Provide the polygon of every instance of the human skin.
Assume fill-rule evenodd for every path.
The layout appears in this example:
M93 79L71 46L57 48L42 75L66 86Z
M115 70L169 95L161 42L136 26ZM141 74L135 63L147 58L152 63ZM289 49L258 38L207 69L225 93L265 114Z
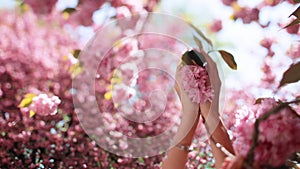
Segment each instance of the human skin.
M233 155L234 153L234 149L233 149L231 141L227 132L221 120L220 119L216 127L213 131L210 131L209 143L212 149L212 152L215 159L215 166L217 169L222 168L222 165L225 160L228 156L228 155L223 152L220 148L216 146L216 142L222 145L227 151ZM201 114L205 120L206 118L207 120L209 110L211 106L211 103L209 102L204 103L206 104L200 104Z
M218 169L222 167L222 164L227 156L220 148L215 145L215 142L218 142L232 154L234 154L234 151L231 142L224 126L217 112L211 111L217 109L212 109L212 102L207 102L202 104L198 104L191 101L186 92L183 90L181 73L179 73L181 69L182 65L177 68L176 77L176 82L175 89L181 101L182 105L182 117L180 125L177 133L174 137L174 143L178 145L190 146L192 142L200 117L200 113L204 120L207 119L209 120L205 123L210 136L209 140L213 155L215 159L215 167ZM185 151L175 146L167 152L166 157L162 163L162 169L184 169L187 161L188 151ZM211 121L214 125L208 125ZM210 127L213 126L213 128Z
M222 165L222 169L241 169L243 167L243 163L244 159L242 156L236 156L232 157L226 157L226 158Z
M174 137L174 143L187 146L191 145L197 125L199 121L200 114L199 113L199 105L195 103L192 102L189 98L186 92L184 92L182 85L182 80L180 72L179 74L180 68L179 66L176 73L176 80L175 89L181 101L182 105L182 109L183 113L180 125L178 129L178 131ZM163 161L162 165L162 169L184 169L187 161L187 157L188 153L187 151L184 151L176 147L172 147L166 154L167 158Z

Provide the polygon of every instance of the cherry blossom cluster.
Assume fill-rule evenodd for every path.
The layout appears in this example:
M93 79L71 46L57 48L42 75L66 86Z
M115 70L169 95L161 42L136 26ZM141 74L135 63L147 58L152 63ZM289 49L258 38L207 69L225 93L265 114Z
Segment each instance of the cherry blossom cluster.
M44 93L51 93L54 95L58 96L62 99L71 96L68 89L71 83L70 75L69 71L72 64L71 60L67 55L71 53L73 49L77 47L76 43L64 30L49 23L43 22L43 20L39 20L33 13L29 11L22 14L17 12L15 13L8 11L1 11L1 19L0 29L1 33L0 48L0 62L3 63L0 67L0 78L2 82L0 86L1 93L0 98L1 102L0 109L3 111L10 111L18 106L23 96L28 93L33 93L37 94Z
M63 28L56 24L56 19L60 20L62 18L48 18L47 21L28 10L23 13L8 11L1 11L1 19L0 30L1 34L0 47L0 62L1 60L0 73L1 84L0 87L0 126L1 132L0 141L1 145L0 152L1 159L0 168L113 168L150 168L157 167L161 161L162 155L146 158L139 158L139 159L119 157L104 150L84 132L73 109L72 96L74 92L71 87L72 81L71 74L78 62L71 53L78 48L77 44ZM117 126L110 128L121 131L125 134L141 137L151 134L156 135L160 133L164 124L165 120L160 120L152 124L143 125L131 124L127 121L115 121ZM24 107L20 110L18 106L27 93L31 93L35 94L28 106ZM99 83L99 91L102 95L107 92L107 88ZM106 104L108 108L112 108L111 100L105 100L101 104ZM112 126L111 122L113 115L113 110L106 120ZM121 149L126 149L125 143L119 143ZM50 8L40 13L48 12L52 9L51 4L47 4ZM172 115L167 115L162 119L171 119ZM177 113L177 108L173 108L172 112ZM35 114L28 113L31 109ZM35 12L39 13L36 8ZM119 65L117 64L113 68Z
M295 111L288 107L280 111L276 114L272 115L261 123L259 127L258 145L255 149L255 165L263 167L271 166L276 167L280 166L285 163L288 158L295 152L299 151L300 147L300 143L298 139L297 140L297 135L300 134L299 125L300 120L299 116ZM273 109L279 104L273 99L263 99L260 103L252 107L246 106L236 111L236 120L234 132L234 137L235 139L233 143L235 150L237 154L243 157L247 157L250 147L253 141L252 139L254 130L254 126L255 120Z
M98 0L79 0L77 5L72 12L68 11L62 11L68 13L66 18L68 23L75 25L89 26L93 24L93 18L94 12L100 9L104 5L102 4L108 3L114 8L116 12L115 16L118 18L123 17L128 17L134 14L143 13L147 12L152 11L159 1L157 0L149 0L145 1L133 0L116 0L112 1ZM58 0L47 0L43 1L35 0L24 0L24 3L29 5L36 14L41 15L45 15L54 14L58 12L55 6Z
M150 168L158 168L163 156L162 154L153 157L133 158L127 158L115 155L101 148L83 129L75 112L72 97L76 92L72 87L72 74L76 69L79 63L72 53L80 45L65 30L68 24L89 26L93 24L92 15L107 2L116 10L115 18L130 17L136 13L141 13L154 10L159 0L140 1L136 0L98 1L94 0L79 0L77 7L64 18L66 22L61 22L62 18L60 11L56 11L57 0L23 0L32 10L0 11L0 82L0 168ZM129 137L136 137L141 138L159 135L173 124L178 125L179 106L174 93L167 95L166 112L155 120L148 123L138 123L123 119L119 114L122 107L113 102L126 99L133 102L133 108L141 112L150 109L150 115L154 115L160 107L162 100L156 99L155 93L147 98L147 92L153 90L162 90L162 85L170 81L169 76L161 76L155 79L151 77L152 72L147 71L139 72L138 78L134 77L137 73L134 64L144 68L150 65L152 60L161 60L160 52L151 53L155 58L147 58L147 53L143 53L141 49L173 47L173 51L182 51L173 40L168 40L157 37L144 35L137 40L133 38L123 42L121 46L116 45L112 50L109 57L101 61L95 83L95 90L99 107L104 117L102 121L107 127L98 132L115 131L110 134L115 138L119 138L121 133ZM255 164L264 167L281 165L290 155L299 150L299 117L291 108L287 108L261 123L258 146L255 150ZM252 140L253 126L255 119L269 111L279 104L273 99L265 99L259 104L239 109L242 105L250 105L253 101L254 96L245 92L237 91L231 93L231 99L225 107L226 111L223 117L227 127L232 130L236 152L243 157L247 156ZM264 28L269 25L261 24L259 19L260 11L265 6L275 6L280 4L280 0L267 0L252 8L240 6L238 0L221 0L227 6L233 8L233 18L247 24L255 22ZM190 94L194 101L211 100L212 93L206 72L200 68L192 68L193 72L186 72L187 77L196 77L196 81L189 81L185 85L188 91L201 90ZM213 167L213 158L206 142L199 141L204 134L202 130L197 130L194 144L195 150L189 154L188 168ZM275 52L271 46L277 41L267 37L261 41L261 46L266 49L268 53L263 66L263 77L261 86L273 90L277 83L275 74L273 70L274 66L270 61ZM114 145L117 150L124 151L130 148L124 140L109 140L107 144ZM299 58L299 44L293 44L286 53L293 61ZM35 95L26 107L19 108L20 103L27 93L34 93ZM222 28L222 20L215 20L210 28L211 32L219 32ZM299 24L286 29L290 35L299 35ZM124 86L118 86L120 79L126 87L132 87L139 88L139 93L125 90ZM280 93L283 98L287 95L300 96L297 92ZM96 119L90 118L90 126L100 123ZM119 24L125 35L128 25ZM125 56L129 56L126 61L130 66L120 66L124 61ZM164 64L160 67L167 70L170 65ZM111 83L116 84L115 93L113 93ZM143 61L137 59L142 55L146 58ZM287 0L288 3L294 4L294 0ZM174 26L169 32L176 31ZM294 109L299 113L299 106ZM48 15L54 18L43 18ZM143 96L138 99L134 96Z
M254 7L242 6L240 4L238 0L222 0L222 3L227 6L231 7L233 10L233 19L240 19L242 20L244 24L248 24L252 22L256 22L260 23L259 17L260 11L261 10L265 7L269 6L273 7L279 5L284 2L281 0L266 0L257 2L257 3ZM288 0L286 2L291 4L295 4L297 3L293 0ZM259 24L263 27L268 25ZM299 27L300 26L294 25L296 26L292 28ZM295 33L299 32L297 31L293 32Z
M184 89L188 94L192 101L196 103L204 103L208 101L212 101L213 93L213 91L209 81L208 73L207 73L206 69L198 66L197 66L188 65L183 67L181 72L183 76L183 85Z
M53 115L57 113L58 106L61 102L61 100L56 96L54 96L50 97L45 94L39 94L39 95L32 98L32 102L29 107L23 108L20 110L24 113L29 112L30 110L37 114L46 116L47 115Z

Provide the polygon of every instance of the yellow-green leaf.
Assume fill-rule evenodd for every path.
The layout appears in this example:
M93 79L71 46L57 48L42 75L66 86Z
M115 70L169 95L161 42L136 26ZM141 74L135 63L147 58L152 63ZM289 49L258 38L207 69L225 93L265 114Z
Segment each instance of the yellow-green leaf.
M19 5L20 3L19 7L20 5L20 12L23 13L29 10L30 9L29 5L25 3L22 1L20 1Z
M77 63L76 63L71 66L69 71L72 76L72 78L74 78L78 75L83 72L83 68L79 62Z
M199 49L203 49L203 46L201 41L195 36L193 36L193 38L197 45Z
M32 110L30 110L29 115L30 118L34 116L35 114L36 113Z
M108 100L112 99L112 93L113 92L109 91L105 93L104 96L105 99Z
M23 108L24 107L28 107L32 102L32 98L24 98L18 106L18 107Z
M37 95L30 93L28 95L27 93L24 97L24 99L22 99L21 103L17 106L20 108L27 107L32 103L32 99Z
M232 54L226 51L222 50L218 50L218 51L221 55L223 59L231 69L236 70L237 70L237 65L234 58Z
M111 79L111 84L118 84L122 83L122 78L117 76L113 77Z
M29 93L27 94L23 97L28 98L32 98L38 95L34 94L35 93Z
M76 8L66 8L61 12L70 14L76 11Z
M297 62L299 63L293 64L284 72L283 77L280 82L280 84L278 88L279 88L287 84L296 82L300 80L300 62Z
M207 38L202 31L201 31L196 27L192 24L190 24L190 25L200 37L204 39L206 42L212 46L213 46L213 45L210 39ZM199 40L200 42L202 41L200 40Z

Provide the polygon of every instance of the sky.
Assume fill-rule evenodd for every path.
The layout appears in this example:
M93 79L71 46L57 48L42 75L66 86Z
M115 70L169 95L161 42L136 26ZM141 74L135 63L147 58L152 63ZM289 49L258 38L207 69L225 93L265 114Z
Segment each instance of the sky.
M0 5L0 9L3 8L13 8L15 4L15 1L13 0L1 0Z
M275 37L278 39L278 43L273 46L275 51L279 51L274 58L274 62L284 59L291 64L291 60L287 60L285 56L285 49L289 48L290 44L295 42L298 38L289 39L287 35L286 31L278 29L277 25L272 25L266 30L261 29L256 23L245 25L240 21L233 22L230 18L233 9L224 6L219 0L212 0L208 1L204 0L191 0L187 1L177 0L162 0L161 10L180 16L190 18L196 26L204 27L214 19L220 19L223 23L223 29L215 35L211 35L213 42L222 44L216 47L218 48L222 48L232 53L235 57L238 66L238 70L231 73L227 81L227 85L236 88L241 87L241 84L258 83L261 75L261 65L263 60L262 58L266 55L267 51L261 48L259 44L263 37ZM279 6L274 8L264 8L261 12L260 19L263 23L267 23L269 21L275 21L276 24L278 21L287 22L288 20L288 15L295 10L293 6L287 3L283 3ZM239 0L239 5L253 7L262 0ZM240 82L238 84L236 79Z

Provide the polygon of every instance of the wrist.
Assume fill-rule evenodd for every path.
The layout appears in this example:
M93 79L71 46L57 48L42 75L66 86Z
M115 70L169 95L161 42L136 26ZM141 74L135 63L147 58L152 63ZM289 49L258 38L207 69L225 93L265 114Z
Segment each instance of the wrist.
M174 146L179 149L188 153L192 151L192 148L190 144L178 144Z

